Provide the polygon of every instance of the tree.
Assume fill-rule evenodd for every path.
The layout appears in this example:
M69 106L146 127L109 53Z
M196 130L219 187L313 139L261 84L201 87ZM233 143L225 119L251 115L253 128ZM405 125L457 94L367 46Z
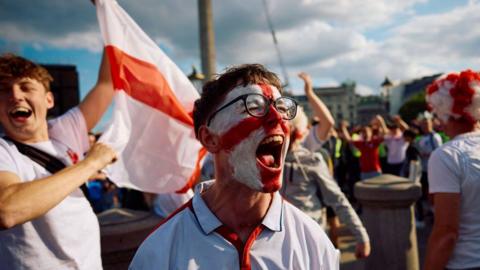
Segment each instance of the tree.
M416 118L418 114L427 110L427 105L425 99L425 91L421 91L420 93L415 94L408 99L401 107L399 110L399 113L402 118L403 119L408 122Z

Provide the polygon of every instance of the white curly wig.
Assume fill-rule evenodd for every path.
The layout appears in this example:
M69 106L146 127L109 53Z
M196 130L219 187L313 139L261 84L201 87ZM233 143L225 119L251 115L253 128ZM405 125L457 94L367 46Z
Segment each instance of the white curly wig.
M441 77L427 87L427 91L426 100L432 110L441 120L446 122L451 117L458 119L462 117L472 122L480 121L480 74L471 70L467 70L460 73L451 73Z
M305 136L308 131L308 118L305 113L303 107L299 105L298 107L297 105L297 113L295 117L295 118L290 121L292 130L293 132L297 132L301 137L300 141L303 140Z

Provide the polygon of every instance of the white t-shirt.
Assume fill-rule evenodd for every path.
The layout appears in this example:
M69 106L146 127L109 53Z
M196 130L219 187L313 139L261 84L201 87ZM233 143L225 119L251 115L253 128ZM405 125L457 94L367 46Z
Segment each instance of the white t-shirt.
M180 211L164 223L141 244L129 268L133 270L146 269L249 269L339 269L339 252L334 247L320 226L312 219L289 203L285 202L278 192L274 193L273 200L261 225L256 228L245 244L240 240L237 235L224 226L210 210L199 194L212 183L212 181L197 184L195 195L191 201Z
M441 192L454 193L460 193L461 198L459 228L459 235L452 255L447 265L447 268L458 269L480 267L480 157L480 132L474 132L463 134L456 137L433 152L430 158L428 169L429 187L430 193L437 193Z
M393 136L389 134L384 136L384 142L388 149L387 162L390 164L396 164L401 163L405 160L406 154L406 149L408 148L408 144L404 139L402 135L397 136Z
M101 269L100 244L100 235L98 221L89 203L79 187L56 206L40 217L7 230L0 231L0 269ZM89 146L85 120L79 108L74 108L62 116L48 122L50 140L30 145L49 153L68 164L83 157ZM13 143L0 139L0 171L7 171L15 173L24 183L51 175L47 170L19 152Z
M320 148L321 149L325 141L320 140L317 135L317 128L318 127L314 126L312 127L311 127L308 133L303 142L303 146L309 150L313 152L317 152Z

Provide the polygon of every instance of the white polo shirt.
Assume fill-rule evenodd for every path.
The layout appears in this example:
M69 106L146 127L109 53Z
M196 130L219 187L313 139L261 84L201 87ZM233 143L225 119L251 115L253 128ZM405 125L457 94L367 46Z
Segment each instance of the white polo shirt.
M274 193L273 200L269 209L261 225L252 232L245 244L236 234L220 222L207 206L200 195L213 181L198 184L194 198L181 208L146 239L139 248L129 268L130 269L254 269L339 269L339 252L334 247L320 226L312 219L289 203L285 202L278 192Z

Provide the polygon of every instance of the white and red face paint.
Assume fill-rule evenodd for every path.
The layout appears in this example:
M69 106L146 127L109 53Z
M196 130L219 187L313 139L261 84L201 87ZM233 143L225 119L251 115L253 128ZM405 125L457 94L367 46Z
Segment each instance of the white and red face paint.
M234 179L257 191L266 192L273 192L280 189L282 181L283 162L285 158L289 142L289 131L288 122L282 119L281 115L270 105L268 114L261 118L257 118L249 115L241 101L239 101L216 114L211 123L210 130L220 136L222 151L226 152L228 156L228 162L232 169ZM265 166L257 160L256 152L258 147L263 140L271 135L281 135L284 139L280 161L280 165L276 168ZM281 97L279 90L273 86L265 84L254 84L256 85L237 86L228 93L223 103L218 106L220 107L241 95L254 93L263 95L273 100Z

